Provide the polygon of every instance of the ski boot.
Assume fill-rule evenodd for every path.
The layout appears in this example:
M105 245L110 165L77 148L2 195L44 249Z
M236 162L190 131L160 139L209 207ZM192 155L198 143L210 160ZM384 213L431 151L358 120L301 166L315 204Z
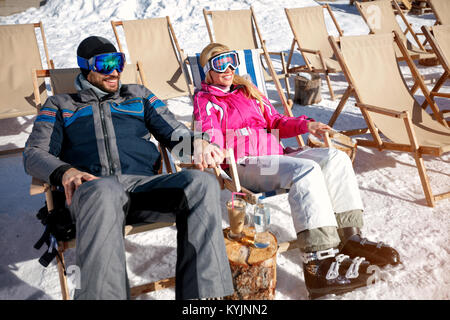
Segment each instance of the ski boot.
M389 264L393 266L400 264L400 255L395 249L381 242L378 243L370 241L366 238L361 237L361 231L357 228L350 227L338 230L343 245L340 252L347 255L365 257L371 264L383 267Z
M331 248L331 249L307 253L303 253L303 268L306 287L309 293L309 299L315 299L330 294L334 294L339 295L368 285L370 274L367 269L371 265L362 257L358 257L351 259L346 255L339 253L339 249Z

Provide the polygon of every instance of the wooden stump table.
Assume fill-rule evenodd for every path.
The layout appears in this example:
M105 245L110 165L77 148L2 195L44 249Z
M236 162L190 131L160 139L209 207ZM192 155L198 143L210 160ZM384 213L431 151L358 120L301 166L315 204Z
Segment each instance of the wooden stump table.
M278 244L275 236L270 233L266 233L270 243L268 247L263 249L256 248L252 246L253 237L255 232L253 228L245 226L244 231L245 236L243 240L239 241L230 240L227 236L229 228L224 230L224 234L226 249L230 265L233 281L235 291L233 295L227 297L226 299L233 300L273 300L275 295L276 281L276 257Z

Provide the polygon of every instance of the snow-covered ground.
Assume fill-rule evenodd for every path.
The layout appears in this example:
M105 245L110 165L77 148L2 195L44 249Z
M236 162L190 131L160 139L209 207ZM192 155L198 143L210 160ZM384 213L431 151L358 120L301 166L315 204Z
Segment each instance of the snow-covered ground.
M375 285L340 296L329 296L325 299L450 299L450 261L449 256L450 200L439 201L434 208L427 207L412 155L398 152L385 152L359 147L354 164L365 208L365 225L362 232L371 240L381 240L392 245L400 252L403 263L401 267L382 269L380 277L384 280ZM76 49L80 41L89 35L99 35L115 41L110 21L169 16L181 47L188 53L199 52L209 41L202 13L203 8L214 10L254 8L257 19L269 51L289 50L293 38L283 9L317 4L312 0L245 0L223 0L219 2L204 0L167 0L161 1L139 0L50 0L40 9L32 8L22 13L0 18L0 24L43 22L50 54L56 67L76 67ZM0 299L60 299L59 280L55 263L44 269L37 261L43 252L32 248L44 229L34 215L44 202L43 196L30 197L28 192L31 178L23 172L21 155L0 158ZM174 275L176 256L176 230L172 228L126 237L126 250L130 281L134 285ZM278 255L276 300L307 299L299 251L293 250ZM15 119L0 120L0 148L23 145L31 129L34 117L23 117ZM355 7L349 5L347 0L328 2L346 35L368 34L368 29ZM434 194L450 190L450 155L446 154L440 158L424 157ZM294 115L306 114L322 122L327 122L339 101L331 101L325 83L322 83L322 101L315 105L306 106L294 105ZM281 209L272 214L272 228L280 242L294 239L295 235L287 201L273 202ZM337 129L359 128L365 125L359 110L354 107L354 99L350 99L336 124ZM169 108L181 119L189 119L193 109L187 97L168 101ZM418 67L430 86L443 72L441 67ZM407 17L416 31L420 30L420 25L434 25L434 17L429 15ZM167 289L140 296L139 299L174 299L174 289ZM343 75L332 75L332 81L337 93L342 93L347 86ZM437 99L440 109L450 109L450 100ZM75 263L74 252L69 250L66 256L68 266ZM275 87L269 83L269 97L277 100ZM331 34L336 34L331 19L326 20ZM403 64L406 80L411 84L411 75ZM227 214L223 211L223 227L228 226ZM223 190L222 201L229 199L230 193ZM443 90L449 91L448 82ZM292 139L285 144L294 145ZM71 293L75 285L70 282ZM419 92L417 99L424 100Z

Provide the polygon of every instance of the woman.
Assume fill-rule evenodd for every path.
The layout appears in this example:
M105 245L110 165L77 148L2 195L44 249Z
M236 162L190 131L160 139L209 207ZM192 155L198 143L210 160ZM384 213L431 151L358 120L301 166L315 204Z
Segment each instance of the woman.
M312 298L331 293L339 294L366 285L368 278L367 269L370 263L380 266L399 263L399 255L395 250L381 243L375 243L361 237L363 206L351 161L345 153L336 149L320 148L309 149L285 154L276 136L287 138L308 132L320 138L330 127L305 116L289 117L279 114L264 95L250 82L235 73L239 60L236 53L225 46L217 43L211 43L201 52L200 61L206 76L201 89L194 95L194 116L198 126L210 135L212 142L223 148L234 148L239 177L242 185L251 190L261 192L283 188L290 189L288 198L297 235L298 245L302 253L306 286Z

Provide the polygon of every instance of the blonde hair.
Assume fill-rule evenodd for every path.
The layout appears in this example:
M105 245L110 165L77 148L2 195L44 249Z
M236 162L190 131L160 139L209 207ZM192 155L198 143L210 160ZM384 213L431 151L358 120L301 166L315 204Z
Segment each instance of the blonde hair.
M234 73L233 81L233 85L242 85L246 96L250 99L255 99L259 102L262 112L264 112L264 108L263 97L262 93L254 86L252 82ZM202 50L200 56L200 63L203 68L206 65L209 59L214 56L224 52L230 51L230 49L225 45L218 43L211 43ZM208 72L205 78L205 82L209 84L213 84L212 78Z

